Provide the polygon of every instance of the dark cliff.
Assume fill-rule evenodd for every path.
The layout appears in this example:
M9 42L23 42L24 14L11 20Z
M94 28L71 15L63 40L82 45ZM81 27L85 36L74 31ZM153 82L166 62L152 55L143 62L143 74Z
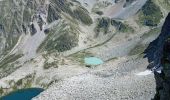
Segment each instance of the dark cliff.
M156 86L156 92L155 96L153 100L170 100L170 53L169 55L170 47L169 49L170 43L170 12L165 20L165 21L160 34L154 41L150 43L148 47L145 51L145 57L148 58L148 62L150 63L148 67L148 69L150 69L154 71ZM161 73L159 73L158 74L157 69L160 69L161 67Z
M148 47L144 52L145 56L143 57L148 58L148 62L151 64L148 66L148 69L150 69L154 70L159 68L160 66L160 62L162 55L163 46L165 41L170 35L170 13L169 13L165 20L165 21L160 34L154 41L150 43Z

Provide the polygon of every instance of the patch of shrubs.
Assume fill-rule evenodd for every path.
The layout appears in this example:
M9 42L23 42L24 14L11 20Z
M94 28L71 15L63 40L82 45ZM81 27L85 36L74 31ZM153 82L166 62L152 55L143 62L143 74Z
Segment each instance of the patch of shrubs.
M98 23L95 31L96 31L96 38L98 36L101 31L103 31L105 35L106 34L107 34L110 24L110 18L104 17L98 19Z
M93 23L92 19L89 15L87 11L80 7L79 7L73 11L73 13L76 19L80 20L81 22L87 25L89 25Z
M144 6L142 7L140 16L139 17L140 22L145 25L148 26L157 26L160 22L160 21L163 16L161 11L159 7L159 6L156 5L153 1L154 0L148 0Z

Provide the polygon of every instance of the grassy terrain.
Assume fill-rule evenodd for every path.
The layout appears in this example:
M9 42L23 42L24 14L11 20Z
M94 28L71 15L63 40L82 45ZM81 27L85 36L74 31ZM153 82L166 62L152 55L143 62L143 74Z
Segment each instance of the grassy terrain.
M73 12L73 13L75 17L76 18L82 22L83 23L87 25L91 25L93 22L92 18L89 16L88 12L81 7L77 7Z
M57 66L58 62L56 61L50 63L46 61L44 63L44 67L43 65L44 69L48 69L52 67L57 68L58 68L58 64Z
M2 0L0 6L0 27L1 25L0 32L1 44L1 51L0 55L5 55L10 52L10 51L16 44L21 34L25 32L26 35L26 29L30 23L31 22L31 18L37 6L35 2L36 1L27 1L27 5L23 4L23 0L17 0L18 3L17 4L10 0Z
M147 44L143 44L139 43L133 48L135 49L133 49L129 52L129 56L130 55L142 54L147 47ZM159 34L161 31L161 27L152 29L148 32L144 33L142 37L140 38L143 40L147 38L156 34Z
M0 68L5 68L9 66L10 64L14 62L18 59L23 56L22 54L18 54L18 55L13 54L13 55L8 56L0 62Z
M170 10L170 0L157 0L162 7L168 10Z
M134 47L135 48L131 50L128 55L129 55L132 56L130 55L142 54L146 48L147 46L148 45L140 44L140 43Z
M160 21L163 16L159 6L156 5L153 0L148 0L145 5L144 5L139 13L139 21L142 25L151 26L157 26L160 22Z
M93 56L93 54L83 51L81 52L80 52L73 54L68 57L70 57L79 62L80 62L80 64L84 65L84 58L87 57Z
M66 34L62 34L59 38L54 41L55 44L56 42L56 46L54 47L56 51L57 50L58 52L62 52L65 51L70 50L77 45L77 37L76 36L65 33ZM54 43L52 42L50 43L50 42L46 45L49 46L45 49L49 48L50 45L51 47L51 43Z
M95 13L99 15L103 15L103 12L101 11L96 11Z
M105 34L107 34L108 30L110 26L110 18L104 17L100 18L97 20L97 25L95 29L96 35L97 38L99 34L101 32L103 32Z
M50 10L48 17L48 22L50 22L54 19L58 19L59 15L60 17L62 13L60 12L63 12L71 16L71 17L76 19L80 21L84 24L87 25L91 25L93 23L92 19L89 15L88 11L82 7L74 5L74 4L68 1L64 0L52 0L51 3L52 1L55 5L55 7L52 5L49 6L49 10ZM73 6L75 9L72 9Z
M57 52L55 51L62 52L69 50L78 45L79 31L78 22L80 22L86 25L91 25L93 22L92 18L89 15L89 13L85 8L75 5L72 3L68 1L64 0L52 0L51 2L56 6L50 5L49 4L50 9L48 9L52 12L49 12L48 18L48 22L53 22L51 21L56 20L62 16L66 19L62 22L62 25L59 25L52 28L54 29L50 29L50 31L47 37L43 43L40 46L37 51L50 51ZM60 20L62 20L61 18Z
M140 38L144 39L151 36L155 34L159 34L161 31L161 27L152 29L148 32L144 33L142 37Z
M22 89L31 88L33 80L34 80L34 74L29 74L31 75L28 75L24 78L19 80L16 82L13 80L9 81L9 84L12 86L10 88L13 90L8 91L7 92L5 88L4 90L1 86L0 89L0 96L2 96L7 95L10 91L14 91L10 93L12 93L19 90L20 89Z
M49 5L48 10L47 22L50 23L54 21L54 20L58 20L59 16L60 18L59 14L56 13L55 9L53 9L51 5Z
M57 26L53 29L50 32L46 38L43 42L39 47L37 51L37 52L42 51L57 52L55 51L61 52L69 50L76 46L78 42L78 38L79 34L77 26L73 23L69 23L69 21L65 21L61 22L62 24Z
M129 32L133 33L134 31L134 29L127 24L120 22L122 21L117 21L113 19L111 19L111 25L115 27L116 27L116 29L120 32L127 33L131 33Z
M117 60L119 58L117 57L113 57L115 58L111 58L106 61L106 62L111 61Z
M3 53L1 54L4 56L8 54L11 50L12 48L13 50L13 47L17 44L19 37L15 37L10 36L8 37L7 37L5 45L4 43L5 47L3 52L2 50Z
M0 95L1 97L4 92L3 88L1 86L0 89Z
M102 17L103 18L99 18L97 21L97 27L96 25L94 32L95 30L96 36L94 37L98 37L99 33L102 32L102 33L107 34L108 32L110 27L115 27L119 32L128 33L133 33L134 31L134 29L127 24L123 23L123 22L108 18L109 17Z

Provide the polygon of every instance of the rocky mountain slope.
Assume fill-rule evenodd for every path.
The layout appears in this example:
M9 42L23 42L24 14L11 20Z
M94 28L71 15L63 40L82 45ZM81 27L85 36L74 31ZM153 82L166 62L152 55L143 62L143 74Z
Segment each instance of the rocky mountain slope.
M143 58L143 52L148 46L159 34L164 20L168 13L170 4L169 0L87 0L0 0L0 61L0 97L10 92L18 89L34 87L40 87L45 89L44 92L34 99L46 100L55 99L81 99L94 100L92 99L102 100L109 99L122 100L126 99L131 100L149 100L155 95L155 84L153 74L146 76L138 76L137 74L143 71L145 71L149 63L146 58ZM89 56L94 56L100 58L104 61L104 64L90 68L85 66L83 59Z

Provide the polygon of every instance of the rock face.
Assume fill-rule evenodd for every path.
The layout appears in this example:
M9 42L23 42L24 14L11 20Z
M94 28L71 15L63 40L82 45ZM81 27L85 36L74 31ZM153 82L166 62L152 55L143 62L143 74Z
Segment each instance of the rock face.
M157 85L156 88L157 92L154 99L157 100L169 100L170 96L170 38L167 38L164 44L163 49L163 55L161 59L161 66L163 67L162 72L163 73L159 74L156 72L155 73L155 77Z
M161 34L159 35L157 39L156 39L152 42L150 44L146 50L145 53L146 53L145 57L147 57L150 64L148 67L148 68L153 70L154 72L156 83L156 92L155 96L153 100L169 100L170 98L170 51L170 27L170 13L169 13L166 19L162 28ZM156 72L159 70L161 70L161 73Z
M150 43L148 47L145 51L144 54L145 52L145 57L147 57L150 64L148 67L150 69L154 69L152 70L157 69L160 67L161 61L160 63L163 52L163 46L165 42L165 41L170 35L170 27L169 29L170 25L170 13L169 13L165 20L165 21L160 34L154 41Z

